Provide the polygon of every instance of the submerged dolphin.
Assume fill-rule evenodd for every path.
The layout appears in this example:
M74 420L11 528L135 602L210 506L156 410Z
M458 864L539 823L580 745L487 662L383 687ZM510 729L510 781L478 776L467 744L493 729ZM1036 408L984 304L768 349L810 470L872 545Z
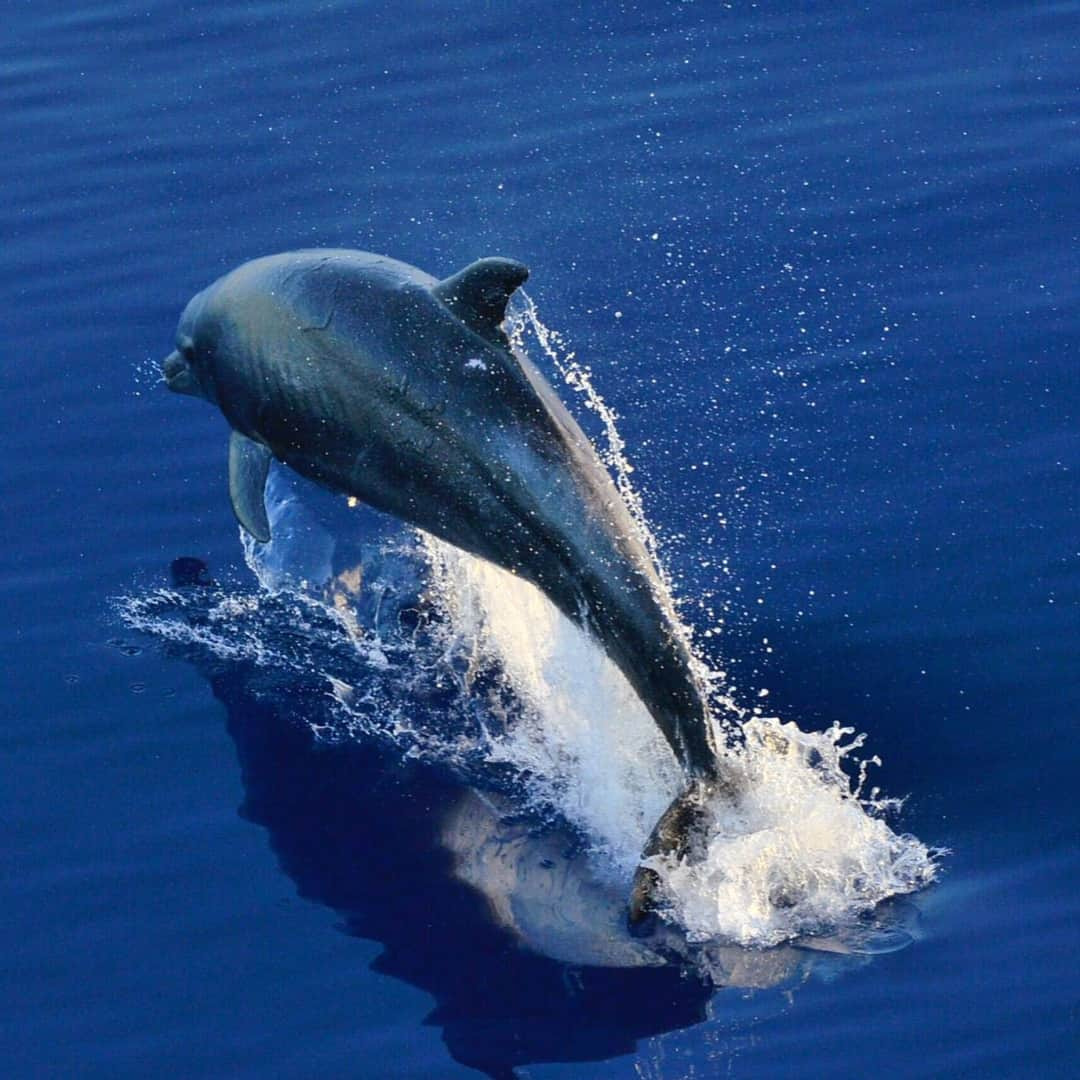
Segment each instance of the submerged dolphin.
M688 789L665 811L644 852L685 851L711 791L732 787L722 773L706 696L669 596L631 514L585 434L533 364L512 352L501 328L510 296L529 276L525 266L509 259L483 258L442 282L402 262L358 251L314 249L253 260L221 278L191 300L178 323L177 349L161 364L169 389L205 398L219 407L230 424L229 483L233 508L241 525L260 542L271 536L262 494L272 457L333 491L350 495L532 582L569 618L597 639L645 704L688 775ZM658 877L643 867L635 877L629 917L635 923L649 910Z

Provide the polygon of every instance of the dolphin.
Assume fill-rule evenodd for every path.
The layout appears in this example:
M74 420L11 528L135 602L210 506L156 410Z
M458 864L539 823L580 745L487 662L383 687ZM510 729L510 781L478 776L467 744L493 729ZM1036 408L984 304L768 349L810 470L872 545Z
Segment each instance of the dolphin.
M254 259L220 278L190 300L179 321L175 349L161 365L169 389L203 398L218 407L232 428L227 465L231 503L240 525L259 542L271 538L263 494L272 458L335 492L355 498L529 581L604 648L646 706L687 774L687 787L660 817L643 855L690 852L711 796L735 791L725 770L708 699L667 589L637 524L588 438L535 366L511 349L502 327L510 297L529 277L525 265L507 258L482 258L442 281L393 258L352 250L304 250ZM644 865L635 874L629 905L630 925L639 925L654 907L658 876Z

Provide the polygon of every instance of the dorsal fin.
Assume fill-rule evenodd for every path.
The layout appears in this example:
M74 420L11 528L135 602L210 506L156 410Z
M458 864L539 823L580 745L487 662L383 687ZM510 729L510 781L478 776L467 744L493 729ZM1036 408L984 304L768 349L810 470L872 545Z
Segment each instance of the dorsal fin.
M528 277L530 271L522 264L510 259L491 257L476 261L433 287L432 292L443 303L466 325L485 339L499 343L506 342L498 328L506 316L506 308L511 295Z

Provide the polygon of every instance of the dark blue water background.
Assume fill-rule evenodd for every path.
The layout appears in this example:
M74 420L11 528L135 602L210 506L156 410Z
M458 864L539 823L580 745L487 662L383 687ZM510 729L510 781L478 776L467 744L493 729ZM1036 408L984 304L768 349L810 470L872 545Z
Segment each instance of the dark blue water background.
M1077 1068L1077 745L1080 661L1077 465L1080 460L1080 5L1074 2L832 5L681 3L66 4L11 2L0 30L0 290L4 521L0 1055L5 1076L465 1076L523 1066L528 1076L1067 1076ZM677 976L577 972L514 952L440 874L402 770L363 743L319 755L281 715L303 707L302 684L252 695L243 670L189 664L118 624L109 598L164 583L173 557L195 554L221 575L246 578L224 484L226 430L216 411L170 395L140 372L170 349L177 315L192 293L249 256L323 244L377 250L443 275L479 256L501 253L527 261L543 319L566 335L614 409L691 622L727 627L709 646L748 694L767 686L774 709L808 729L839 721L869 733L885 790L910 796L898 826L950 851L940 884L920 898L920 938L911 947L792 989L703 993Z

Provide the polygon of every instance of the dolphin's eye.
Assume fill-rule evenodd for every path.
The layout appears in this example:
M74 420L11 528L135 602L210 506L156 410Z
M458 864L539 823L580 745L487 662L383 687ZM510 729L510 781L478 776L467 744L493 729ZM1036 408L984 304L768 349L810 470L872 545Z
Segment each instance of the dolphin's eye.
M190 337L182 336L177 338L177 350L185 360L192 360L195 352L194 343Z

